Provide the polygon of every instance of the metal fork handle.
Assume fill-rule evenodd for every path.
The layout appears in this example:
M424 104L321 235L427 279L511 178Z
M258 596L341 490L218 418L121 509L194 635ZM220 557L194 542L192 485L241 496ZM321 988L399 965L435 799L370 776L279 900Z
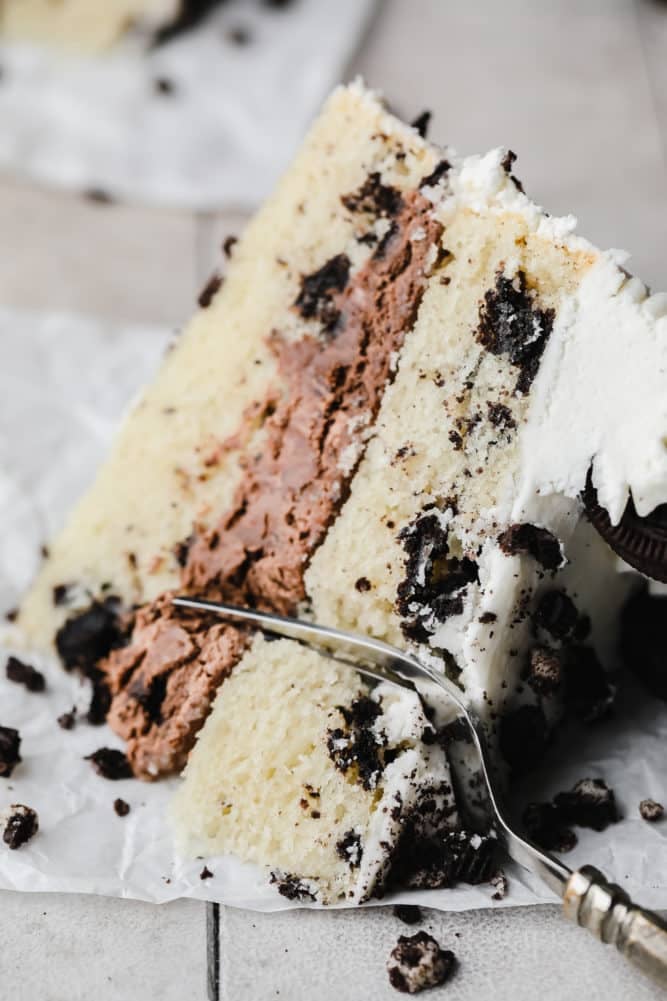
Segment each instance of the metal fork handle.
M625 892L615 884L608 882L604 875L592 866L586 866L572 873L565 887L563 897L563 911L568 918L593 933L598 939L607 944L612 944L632 963L663 987L667 989L667 922L657 914L636 906Z

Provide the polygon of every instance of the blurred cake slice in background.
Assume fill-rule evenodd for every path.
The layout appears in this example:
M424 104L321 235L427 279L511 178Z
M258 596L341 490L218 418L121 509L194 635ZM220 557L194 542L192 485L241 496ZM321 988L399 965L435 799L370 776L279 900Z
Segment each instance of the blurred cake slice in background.
M26 39L85 53L101 51L109 47L129 30L136 30L158 40L168 38L179 32L194 26L221 0L105 0L101 4L90 0L4 0L0 5L0 36L10 40Z
M617 665L619 612L636 582L584 513L598 504L613 525L626 524L632 496L635 534L623 539L624 560L655 576L666 557L650 542L653 511L667 500L667 325L664 298L651 296L619 266L619 259L573 235L573 221L550 218L525 197L507 150L458 161L388 114L372 94L355 84L335 91L282 182L233 249L227 276L214 275L201 295L201 309L125 422L111 455L65 527L22 607L19 626L32 644L56 647L66 667L84 671L108 700L108 722L124 738L135 775L150 780L188 767L174 807L179 838L192 853L231 853L266 866L283 893L304 899L362 898L393 884L433 886L488 876L488 842L459 832L447 758L458 770L466 755L450 708L427 709L409 694L368 689L343 668L286 640L270 642L215 617L175 611L169 600L175 590L305 617L404 644L456 682L487 724L490 740L510 774L538 760L563 714L591 723L607 714L614 695L608 672Z

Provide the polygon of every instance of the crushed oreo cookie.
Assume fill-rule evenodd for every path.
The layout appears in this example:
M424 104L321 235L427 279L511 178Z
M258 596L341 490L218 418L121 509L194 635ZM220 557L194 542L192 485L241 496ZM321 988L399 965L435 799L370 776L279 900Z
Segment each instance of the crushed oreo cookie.
M397 591L397 609L402 618L401 628L406 638L423 644L439 625L449 617L461 614L463 610L463 599L468 585L478 579L478 568L476 563L467 557L458 558L449 555L448 534L438 514L427 509L398 534L406 555L404 580L399 583Z
M390 983L399 992L413 994L429 988L444 984L450 977L456 964L455 954L448 950L443 950L435 939L423 930L412 936L400 936L395 947L391 951L387 965L387 969Z
M200 880L204 881L214 877L214 873L205 865L200 874Z
M423 922L423 913L420 907L416 905L398 904L393 907L392 911L393 915L405 924L411 925Z
M489 422L495 427L504 431L514 429L517 425L509 407L499 402L488 402L487 404L487 414Z
M498 848L496 838L463 830L437 830L437 823L427 830L410 816L404 824L402 833L394 852L386 882L386 888L391 889L397 887L423 889L448 888L460 882L476 885L487 882L497 867L496 857Z
M508 555L529 554L546 570L554 571L562 565L563 557L560 543L552 533L545 529L528 523L511 524L498 538L498 543L502 551Z
M358 592L362 593L367 592L371 590L371 584L367 577L359 577L355 582L355 588Z
M341 706L337 707L345 722L345 727L336 727L327 731L327 748L331 759L336 767L345 774L352 770L365 789L370 790L376 788L379 777L384 767L383 755L384 745L383 739L374 731L374 724L381 711L380 705L368 696L362 696L352 702L350 707Z
M411 123L411 127L417 131L421 138L426 138L429 126L432 116L432 112L428 110L425 110L416 117Z
M61 729L68 731L72 730L74 727L76 722L77 710L76 706L73 706L72 709L62 714L57 718L57 722Z
M10 656L7 661L6 666L6 676L9 681L22 685L29 691L33 693L40 693L44 691L46 686L44 675L31 665L20 660L14 656Z
M652 799L643 799L639 805L639 812L643 820L651 823L655 823L663 818L665 811L664 805Z
M540 599L533 617L533 623L536 634L542 629L553 639L563 640L573 637L579 622L579 614L573 600L562 590L553 590L545 593Z
M120 798L115 799L113 806L115 813L120 817L124 817L129 814L131 809L129 804L124 800Z
M224 282L224 278L216 272L209 279L199 295L197 301L200 308L205 309L210 306L215 296Z
M543 310L535 305L534 296L528 289L526 274L522 269L512 278L505 276L500 270L497 275L495 287L486 292L479 313L478 341L486 350L495 355L506 355L512 365L520 370L515 390L523 394L528 393L539 367L540 360L553 326L555 315L554 309Z
M97 726L104 724L106 720L111 704L112 697L111 692L104 675L101 671L95 668L89 672L89 677L92 687L91 698L88 709L86 713L86 720L90 725Z
M91 762L96 772L103 778L114 781L133 778L133 774L126 755L120 750L103 747L84 758Z
M613 790L600 778L584 778L576 783L571 790L559 793L554 799L554 805L565 822L577 826L592 829L599 832L604 830L610 825L617 822L620 818Z
M102 601L92 601L88 608L69 617L56 633L55 641L57 651L66 669L71 670L77 669L88 676L98 662L114 649L123 645L126 641L126 633L121 625L119 613L120 602L117 597L109 595Z
M561 658L558 652L541 646L535 646L528 655L528 665L524 673L524 677L528 684L538 696L548 697L554 695L560 690L563 683L563 670Z
M419 184L420 189L426 187L432 187L439 183L442 178L445 177L451 168L451 163L447 160L443 158L435 167L431 173L423 177Z
M12 774L16 765L21 762L20 752L21 738L18 730L8 727L0 726L0 777L9 778Z
M179 4L176 16L169 22L157 31L153 40L154 46L159 46L168 42L179 35L195 28L208 14L213 8L223 1L221 0L185 0Z
M223 252L226 258L231 258L233 251L234 246L238 243L238 238L234 235L228 235L225 239L222 245Z
M308 884L297 876L289 874L284 874L274 870L270 875L270 883L276 886L279 893L287 899L302 901L309 900L314 901L316 898L315 894Z
M350 269L350 261L346 254L338 254L330 259L318 270L302 277L301 288L294 305L304 319L319 319L325 332L330 334L334 332L340 318L340 312L334 304L333 293L343 291L349 279Z
M549 730L543 709L538 705L525 704L503 715L500 721L499 734L499 746L502 754L513 772L520 774L532 767L543 755L547 747L549 739Z
M162 76L154 79L153 84L155 93L161 96L170 96L174 94L176 89L174 82L171 78Z
M4 814L3 819L4 825L2 835L3 842L12 850L16 850L33 838L38 831L39 827L38 815L36 811L30 807L20 804L12 804Z
M517 158L516 154L511 150L508 150L501 164L504 169L520 192L524 193L524 188L522 183L512 172L513 165Z
M522 821L529 838L538 846L547 851L554 851L560 853L566 853L572 850L577 844L577 837L573 830L568 826L557 807L552 803L530 803L523 812Z
M385 216L392 217L398 215L403 206L403 199L398 189L382 184L380 172L372 172L357 191L341 196L342 205L351 212L362 212L377 216Z
M502 870L497 870L493 875L489 881L493 890L492 899L498 901L504 899L508 891L508 881L506 876Z
M361 835L353 829L349 829L336 844L336 854L343 860L348 863L351 869L358 868L360 864L363 850L362 845Z

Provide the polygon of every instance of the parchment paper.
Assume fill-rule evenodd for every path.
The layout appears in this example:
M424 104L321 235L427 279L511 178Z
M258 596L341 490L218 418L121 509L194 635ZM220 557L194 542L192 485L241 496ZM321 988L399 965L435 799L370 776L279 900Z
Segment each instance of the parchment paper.
M143 39L127 37L109 52L94 58L68 55L27 43L0 45L0 167L51 185L77 190L100 189L120 198L205 210L253 206L269 192L328 92L340 79L376 0L295 0L285 9L273 9L259 0L229 0L199 28L149 52ZM155 82L164 78L174 86L170 94L159 93ZM247 44L235 44L229 38L238 28L247 34Z
M4 677L4 654L12 648L10 626L0 653L0 724L20 729L23 761L9 780L0 778L0 810L12 803L29 804L39 812L40 834L14 853L0 842L0 888L30 891L90 892L162 902L179 897L191 897L267 911L293 906L268 885L265 872L232 859L187 860L177 858L166 814L177 780L148 785L134 781L111 782L98 777L84 757L101 746L122 746L107 727L95 728L82 722L70 733L58 728L56 717L76 704L86 707L88 695L81 683L53 662L32 658L47 673L47 693L33 695ZM57 528L105 452L123 409L157 366L171 335L162 329L114 325L81 317L20 313L4 309L0 317L0 610L13 607L38 565L40 546ZM648 907L667 908L667 821L650 826L638 816L638 801L649 796L667 803L667 780L664 751L667 740L667 708L624 681L615 721L561 738L543 769L518 793L524 798L546 799L585 776L602 776L615 790L625 818L599 835L579 830L579 847L565 858L568 864L594 863ZM490 886L408 893L392 898L449 910L536 903L553 899L547 889L512 865L506 866L511 891L502 903L492 903ZM112 805L119 796L132 806L128 817L117 818ZM215 876L204 882L198 877L205 863Z

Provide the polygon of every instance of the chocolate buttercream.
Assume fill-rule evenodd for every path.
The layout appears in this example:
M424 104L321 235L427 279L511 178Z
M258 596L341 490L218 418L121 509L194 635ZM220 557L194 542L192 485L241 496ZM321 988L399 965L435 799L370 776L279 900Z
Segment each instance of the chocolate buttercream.
M345 499L357 463L363 451L367 429L377 413L385 387L392 375L392 359L415 320L426 282L427 255L443 229L430 215L431 205L418 191L402 195L390 231L356 275L342 266L343 254L304 279L293 310L319 323L320 329L294 341L275 329L268 338L276 358L281 388L270 387L266 398L251 409L264 415L265 440L261 453L250 451L250 437L241 427L235 438L242 447L242 478L231 507L211 530L196 526L182 549L182 585L188 592L291 615L305 596L304 571ZM149 779L181 769L209 710L215 691L243 654L248 637L227 623L175 611L166 595L138 612L129 645L111 652L103 664L113 696L108 722L128 742L128 756L136 776Z

